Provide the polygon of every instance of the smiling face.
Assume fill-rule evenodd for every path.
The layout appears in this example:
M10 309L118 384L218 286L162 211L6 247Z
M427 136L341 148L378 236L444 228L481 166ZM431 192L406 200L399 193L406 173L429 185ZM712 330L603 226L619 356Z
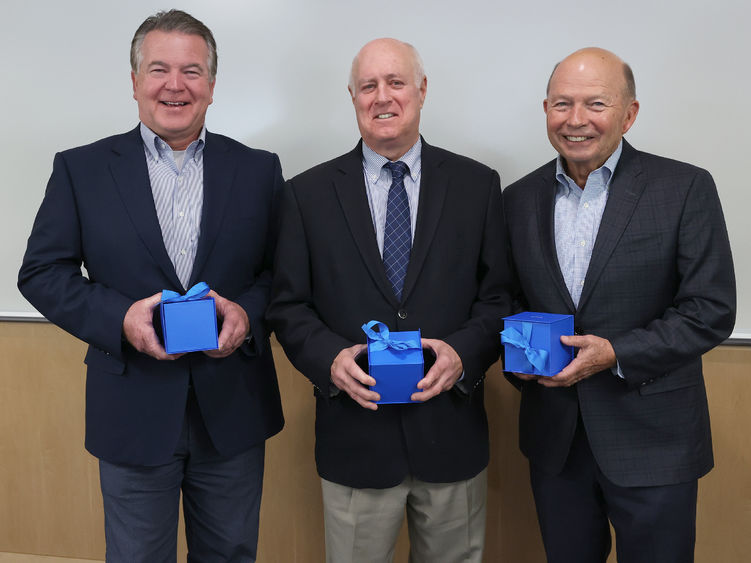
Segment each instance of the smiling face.
M392 39L378 39L367 44L362 48L353 64L351 83L349 89L355 109L360 132L364 142L376 152L392 160L399 158L418 140L420 113L426 94L427 80L418 69L415 52L410 46Z
M603 165L616 149L623 135L630 129L638 113L639 105L628 93L624 71L623 62L610 52L600 49L589 48L578 51L562 61L551 76L548 95L543 104L546 115L548 136L551 143L562 157L569 176L582 188L585 184L589 173Z
M184 150L193 140L197 139L203 126L207 109L212 102L214 82L210 80L208 69L208 48L201 36L155 30L146 34L141 49L141 63L137 73L131 73L135 98L138 102L139 118L150 129L170 145L173 150Z

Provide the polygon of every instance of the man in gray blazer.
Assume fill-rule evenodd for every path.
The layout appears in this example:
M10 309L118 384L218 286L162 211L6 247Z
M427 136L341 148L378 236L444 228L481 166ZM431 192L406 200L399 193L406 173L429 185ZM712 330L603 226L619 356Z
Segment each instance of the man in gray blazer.
M618 562L692 562L695 539L697 480L713 467L709 417L700 356L729 336L735 319L735 282L729 242L718 195L710 173L693 166L635 150L622 137L634 122L639 109L631 69L611 52L590 48L575 52L557 65L551 76L544 105L549 139L560 156L507 188L503 196L512 254L518 276L521 306L526 310L575 315L576 336L562 337L560 341L577 349L576 359L552 379L518 374L508 376L521 388L520 447L530 461L531 480L548 561L565 562L605 562L611 547L609 520L615 528Z

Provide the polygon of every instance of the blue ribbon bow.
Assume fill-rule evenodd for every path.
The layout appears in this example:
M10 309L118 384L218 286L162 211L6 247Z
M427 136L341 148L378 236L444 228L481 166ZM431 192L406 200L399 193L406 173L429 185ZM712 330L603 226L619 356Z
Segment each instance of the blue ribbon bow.
M421 349L421 344L418 339L396 340L391 339L389 335L390 333L388 328L385 324L375 320L371 320L370 322L363 324L361 328L365 333L370 341L370 349L375 352L384 350L388 348L396 351L400 351L412 349ZM372 329L378 327L378 332Z
M532 323L522 322L522 333L513 328L508 328L501 332L501 340L503 344L508 344L514 347L524 350L527 361L527 371L534 372L540 375L546 367L548 356L548 352L544 350L532 348L530 343L532 330Z
M207 283L203 282L199 282L192 287L183 295L171 290L163 290L162 294L161 303L167 303L199 300L203 298L209 293L210 289Z

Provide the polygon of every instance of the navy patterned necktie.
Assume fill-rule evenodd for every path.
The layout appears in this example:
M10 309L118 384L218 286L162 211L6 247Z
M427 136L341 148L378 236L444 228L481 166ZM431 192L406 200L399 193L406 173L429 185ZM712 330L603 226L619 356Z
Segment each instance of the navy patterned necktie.
M383 167L390 169L392 176L392 181L388 196L384 236L383 261L387 277L398 301L401 301L402 292L411 250L411 219L408 199L404 183L404 177L409 171L408 166L402 161L388 162Z

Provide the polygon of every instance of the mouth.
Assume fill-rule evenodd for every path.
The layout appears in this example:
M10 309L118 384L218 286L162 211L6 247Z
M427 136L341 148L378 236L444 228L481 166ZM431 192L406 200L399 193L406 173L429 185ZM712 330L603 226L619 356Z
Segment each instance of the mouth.
M564 135L564 137L567 141L572 142L582 142L590 139L593 137L585 136L570 136Z
M172 101L160 101L160 103L168 107L182 107L188 105L188 103L186 102Z
M383 113L375 115L375 118L380 120L384 119L388 119L395 116L395 114L393 113Z

